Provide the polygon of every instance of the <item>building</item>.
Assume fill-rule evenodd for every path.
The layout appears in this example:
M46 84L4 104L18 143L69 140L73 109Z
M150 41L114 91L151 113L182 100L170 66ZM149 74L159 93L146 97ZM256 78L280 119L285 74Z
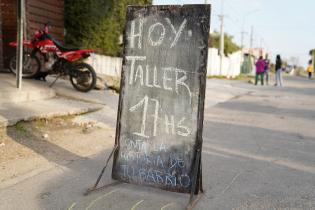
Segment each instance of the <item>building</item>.
M266 49L260 48L244 48L243 51L244 54L248 54L254 56L257 60L261 55L262 57L263 55L264 59L267 53L265 50Z
M3 51L2 36L2 14L0 11L0 71L3 67Z
M49 22L51 26L50 32L52 36L61 41L65 40L64 39L64 0L25 0L26 27L25 30L26 36L23 36L27 39L31 39L33 36L35 31L39 29L43 28L44 24ZM2 62L6 68L8 65L9 60L15 53L15 49L7 45L10 42L16 40L17 26L17 0L0 0L0 69Z

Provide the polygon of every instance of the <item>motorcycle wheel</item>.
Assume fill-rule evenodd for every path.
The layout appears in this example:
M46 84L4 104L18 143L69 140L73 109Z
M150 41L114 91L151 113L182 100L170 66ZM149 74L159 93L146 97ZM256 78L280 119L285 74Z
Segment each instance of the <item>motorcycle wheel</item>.
M39 59L35 56L30 56L32 55L28 53L24 53L23 56L23 60L22 77L25 78L33 78L37 75L40 70L41 66ZM10 70L13 74L17 74L16 65L16 56L13 56L10 60L9 64L9 68Z
M70 74L70 81L74 88L79 91L83 92L87 92L94 88L95 88L97 78L96 75L95 71L91 65L84 63L77 63L79 64L75 64L72 68L72 72Z

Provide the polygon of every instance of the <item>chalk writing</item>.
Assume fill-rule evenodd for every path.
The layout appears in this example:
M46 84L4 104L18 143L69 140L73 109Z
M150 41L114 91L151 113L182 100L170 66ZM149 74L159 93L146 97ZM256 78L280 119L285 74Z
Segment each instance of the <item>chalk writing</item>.
M181 35L182 32L186 25L187 21L185 18L184 20L180 26L179 30L177 32L176 30L172 23L171 24L171 20L169 18L165 18L166 21L170 26L172 30L172 31L175 35L175 37L171 45L171 48L175 46L178 40Z
M140 85L150 88L161 88L171 92L175 89L176 93L179 95L180 87L186 90L189 97L189 103L192 97L192 93L188 84L186 83L188 79L187 75L187 71L180 69L172 67L161 67L160 71L163 73L162 78L158 78L158 70L156 66L153 67L153 75L150 65L146 65L145 69L146 69L145 73L144 73L143 68L141 64L138 64L135 68L136 61L145 61L147 57L143 56L126 56L127 61L131 61L130 70L129 85L133 86L137 81L140 81ZM144 81L144 74L145 74L145 84ZM151 80L154 83L150 83ZM136 67L136 72L135 70Z
M123 178L126 179L135 179L133 180L140 183L147 182L157 184L161 184L166 186L177 187L175 186L179 185L182 187L187 187L190 185L191 181L190 177L186 174L181 174L183 175L177 176L174 172L173 174L165 171L162 171L150 169L141 168L137 170L135 167L127 165L121 165L121 169L123 172Z
M128 7L126 27L124 37L125 42L121 93L117 135L117 141L119 148L115 153L113 168L113 178L132 183L157 186L161 188L173 191L189 192L192 184L193 166L196 153L195 151L199 126L198 121L201 115L204 86L202 81L205 77L205 71L207 55L207 45L209 26L205 23L209 23L209 11L202 4L192 6L175 6L170 9L162 6L142 7Z
M149 27L148 37L149 43L153 46L157 46L161 45L164 39L165 33L165 28L163 24L158 22L154 24ZM160 36L157 41L153 41L151 35L154 30L158 25L162 30Z
M129 36L131 48L134 48L135 46L135 38L138 38L138 45L137 45L140 50L142 46L142 44L141 40L142 40L143 22L143 19L141 18L139 18L138 23L139 24L138 27L138 33L135 32L136 22L137 21L131 21L131 29L130 36Z
M164 24L160 22L157 22L149 26L148 31L148 35L147 39L150 45L154 47L160 46L163 42L166 34L166 28ZM130 41L130 48L135 48L136 37L138 41L137 45L138 49L142 49L142 39L144 31L143 30L143 26L144 22L143 18L139 18L136 20L131 21L131 27L128 38ZM165 18L164 20L169 27L169 32L174 34L174 36L169 36L172 37L172 41L170 45L170 49L171 48L175 47L184 30L187 23L186 19L183 20L178 29L176 31L175 27L169 18ZM154 36L151 34L159 34L158 36ZM137 32L136 31L136 25L138 25ZM191 30L189 30L188 33L191 33Z
M139 132L134 132L133 134L137 135L147 138L150 136L145 135L146 121L147 117L148 101L148 96L145 96L140 102L129 109L132 112L136 110L138 108L143 105L143 109L141 125L141 131Z
M160 108L159 104L160 104L158 100L150 98L146 95L145 95L143 99L141 99L138 103L131 107L130 107L129 111L134 112L142 107L143 107L141 125L140 132L133 132L134 135L137 135L145 138L149 138L150 136L146 134L147 115L148 113L149 100L154 102L155 103L154 114L152 115L154 119L153 122L153 132L152 136L157 136L157 128L159 117L159 108ZM168 134L175 135L175 134L186 137L190 134L191 134L191 130L186 126L182 124L185 122L185 117L181 118L178 123L175 123L175 116L173 115L169 116L166 114L164 114L165 133ZM185 132L182 131L185 130ZM176 130L175 128L176 125Z

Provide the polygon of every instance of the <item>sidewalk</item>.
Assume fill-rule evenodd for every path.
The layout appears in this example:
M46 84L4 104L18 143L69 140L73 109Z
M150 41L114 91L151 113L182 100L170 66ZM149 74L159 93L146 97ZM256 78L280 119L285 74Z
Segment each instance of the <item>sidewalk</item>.
M100 127L115 127L118 104L118 94L111 90L92 90L86 94L78 91L73 88L69 81L65 80L59 79L51 89L48 85L55 79L52 77L48 77L46 82L24 79L22 84L23 86L21 92L15 88L15 77L10 74L1 74L0 75L1 83L0 84L0 104L2 104L0 110L0 127L13 125L22 120L25 121L40 118L49 118L57 116L80 114L91 112L85 115L81 115L74 119L74 122L81 124L90 122L96 124ZM232 82L227 80L220 80L212 79L207 85L205 107L210 107L230 99L238 95L248 92L245 88L232 88Z
M52 89L42 85L39 81L38 81L23 79L22 84L22 89L20 90L19 91L16 87L16 79L15 75L8 73L0 73L0 104L9 103L30 102L28 101L42 100L52 98L56 96L55 91Z
M95 111L101 109L104 105L70 99L65 97L61 97L57 95L55 90L47 86L50 84L39 81L23 79L22 84L22 90L18 90L15 85L15 77L11 74L0 73L0 78L0 127L12 126L13 125L20 121L26 121L44 118L50 118L58 116L72 115L85 113Z

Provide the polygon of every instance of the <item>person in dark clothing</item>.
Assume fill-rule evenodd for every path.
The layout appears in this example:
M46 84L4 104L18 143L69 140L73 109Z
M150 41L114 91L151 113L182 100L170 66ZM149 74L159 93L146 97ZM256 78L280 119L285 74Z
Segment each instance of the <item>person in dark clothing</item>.
M275 76L276 82L275 86L280 86L280 88L283 84L282 77L281 72L282 74L282 61L280 55L277 55L276 60L275 70L276 72Z
M266 81L266 85L270 84L269 83L269 79L270 65L270 60L268 59L268 55L267 53L265 60L264 59L265 65L265 71L264 72Z

